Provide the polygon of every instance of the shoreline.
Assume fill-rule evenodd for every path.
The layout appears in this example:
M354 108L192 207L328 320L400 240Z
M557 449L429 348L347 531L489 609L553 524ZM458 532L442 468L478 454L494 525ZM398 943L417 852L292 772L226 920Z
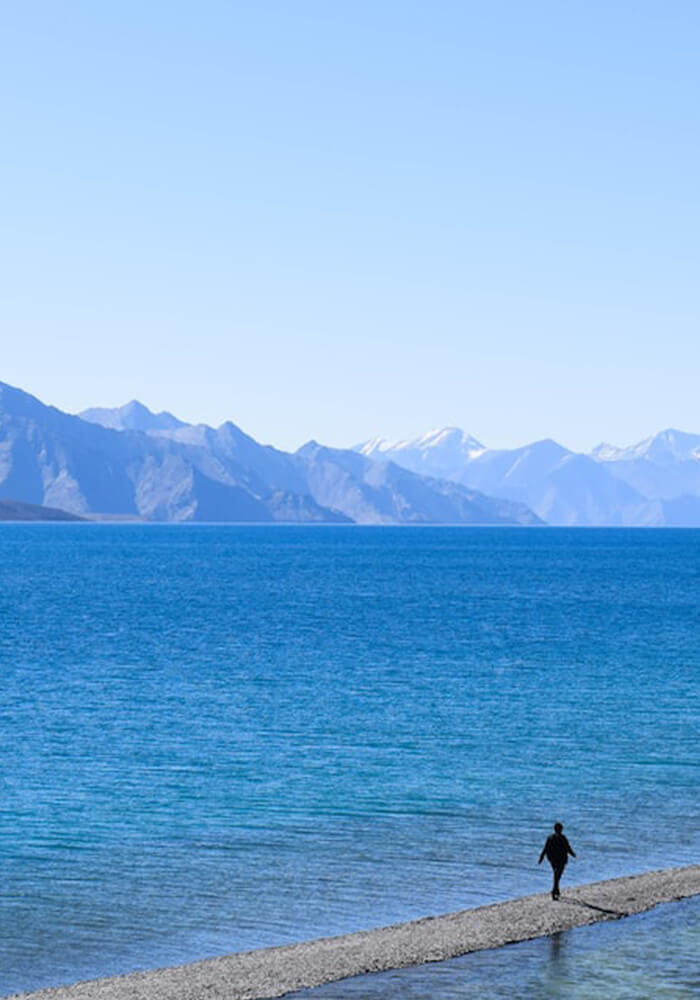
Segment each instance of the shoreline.
M14 995L29 1000L206 1000L266 1000L358 975L447 960L472 952L555 934L568 929L618 919L647 911L658 905L700 895L700 864L639 874L566 888L558 902L553 902L547 892L447 914L354 933L206 959L184 965L83 982Z

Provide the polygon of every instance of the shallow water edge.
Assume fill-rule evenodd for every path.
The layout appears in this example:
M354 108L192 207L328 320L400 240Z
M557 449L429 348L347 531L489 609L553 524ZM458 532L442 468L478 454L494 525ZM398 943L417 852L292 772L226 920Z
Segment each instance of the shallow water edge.
M210 1000L266 1000L353 976L451 959L472 952L555 934L568 929L622 918L647 911L660 904L700 894L700 864L586 884L566 890L556 904L545 894L523 897L442 916L288 946L256 950L169 968L22 994L26 1000L157 1000L161 997L171 1000L189 1000L205 996Z

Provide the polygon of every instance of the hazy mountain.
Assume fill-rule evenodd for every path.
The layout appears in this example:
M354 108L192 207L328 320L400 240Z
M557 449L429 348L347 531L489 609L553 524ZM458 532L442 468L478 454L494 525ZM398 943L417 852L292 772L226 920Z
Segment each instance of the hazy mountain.
M290 455L273 447L260 444L231 422L226 422L216 429L205 425L185 425L176 430L159 432L161 436L202 453L202 458L212 475L233 475L237 481L243 482L258 495L270 490L285 491L305 495L308 491L304 475Z
M605 444L600 445L591 452L592 457L616 477L624 482L648 499L676 500L684 496L700 496L700 436L669 429L627 448L618 448Z
M694 498L700 498L700 437L669 430L625 450L602 444L589 455L576 454L549 439L514 449L489 449L474 438L455 428L446 428L409 441L393 442L377 438L355 448L362 455L391 460L413 471L430 469L439 470L441 476L489 495L524 503L548 523L562 525L677 525L698 523Z
M275 521L284 522L317 523L354 523L352 519L339 511L324 507L319 504L310 496L283 490L274 490L266 500L266 507L270 510Z
M656 501L649 504L654 509L658 509L659 515L657 523L672 527L700 527L700 497L686 495L673 499Z
M390 461L375 462L352 451L327 448L311 441L295 454L306 466L306 477L312 494L320 503L342 511L354 520L363 523L393 524L444 523L511 523L532 524L541 523L524 504L498 501L453 482L416 475Z
M700 435L690 434L672 429L667 429L632 446L620 448L607 444L601 444L591 452L591 456L599 461L610 462L646 460L658 465L671 465L677 462L700 459Z
M78 515L97 514L157 520L344 522L383 524L472 523L546 523L564 525L700 525L700 436L669 429L626 448L603 443L586 455L576 454L549 438L514 449L493 449L456 427L433 430L416 439L392 441L378 437L351 450L326 448L312 441L293 455L259 443L230 421L217 428L185 423L168 412L154 413L136 400L116 409L93 408L76 417L47 406L23 391L0 383L0 498L61 509Z
M391 441L383 438L376 438L358 446L355 450L368 457L375 459L391 459L404 467L421 474L450 479L455 468L483 452L485 447L474 438L458 428L445 428L428 432L416 440Z
M53 407L46 406L33 396L0 383L0 497L59 508L79 514L95 511L107 511L117 513L138 513L133 502L134 487L129 472L132 463L142 458L144 450L139 440L84 422Z
M491 449L459 428L438 429L412 440L373 439L351 450L333 449L311 442L292 455L259 443L230 421L217 428L186 424L168 412L154 413L136 400L116 409L94 408L77 417L47 406L23 391L0 383L0 497L84 515L105 515L156 520L342 522L384 524L457 523L593 525L700 525L700 436L669 429L625 449L602 443L588 455L574 453L549 438L516 449Z
M29 394L0 383L0 496L57 507L73 513L138 516L148 520L249 521L281 520L293 505L235 463L223 464L205 448L174 441L166 436L139 431L110 429L46 406ZM310 498L298 500L294 521L302 518L338 520L338 513L320 511ZM250 489L249 482L252 478L259 489Z
M91 408L83 411L78 415L83 420L94 423L109 429L122 430L134 430L146 432L152 431L171 430L186 425L167 411L163 411L157 414L153 413L146 407L136 400L132 401L118 408Z
M73 513L136 517L147 520L190 521L422 523L537 523L535 516L521 505L509 505L446 483L412 474L391 463L376 464L356 454L310 446L293 455L260 444L230 422L218 428L188 425L169 414L154 414L137 401L115 410L89 410L90 421L49 407L25 392L0 383L0 497L56 507Z

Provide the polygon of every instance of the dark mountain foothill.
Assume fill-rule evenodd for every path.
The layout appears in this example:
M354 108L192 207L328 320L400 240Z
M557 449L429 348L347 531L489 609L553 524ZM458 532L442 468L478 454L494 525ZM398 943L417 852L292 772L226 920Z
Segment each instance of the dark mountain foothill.
M9 500L0 500L0 521L20 521L24 522L47 521L58 521L73 522L85 520L77 515L55 508Z

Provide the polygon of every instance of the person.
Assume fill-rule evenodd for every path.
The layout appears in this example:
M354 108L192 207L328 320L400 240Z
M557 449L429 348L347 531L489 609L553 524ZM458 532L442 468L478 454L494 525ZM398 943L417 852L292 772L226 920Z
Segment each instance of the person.
M563 825L557 821L554 825L554 833L548 836L539 858L538 864L542 864L545 855L552 867L553 874L552 900L558 900L560 895L559 882L568 860L568 856L577 857L563 831Z

